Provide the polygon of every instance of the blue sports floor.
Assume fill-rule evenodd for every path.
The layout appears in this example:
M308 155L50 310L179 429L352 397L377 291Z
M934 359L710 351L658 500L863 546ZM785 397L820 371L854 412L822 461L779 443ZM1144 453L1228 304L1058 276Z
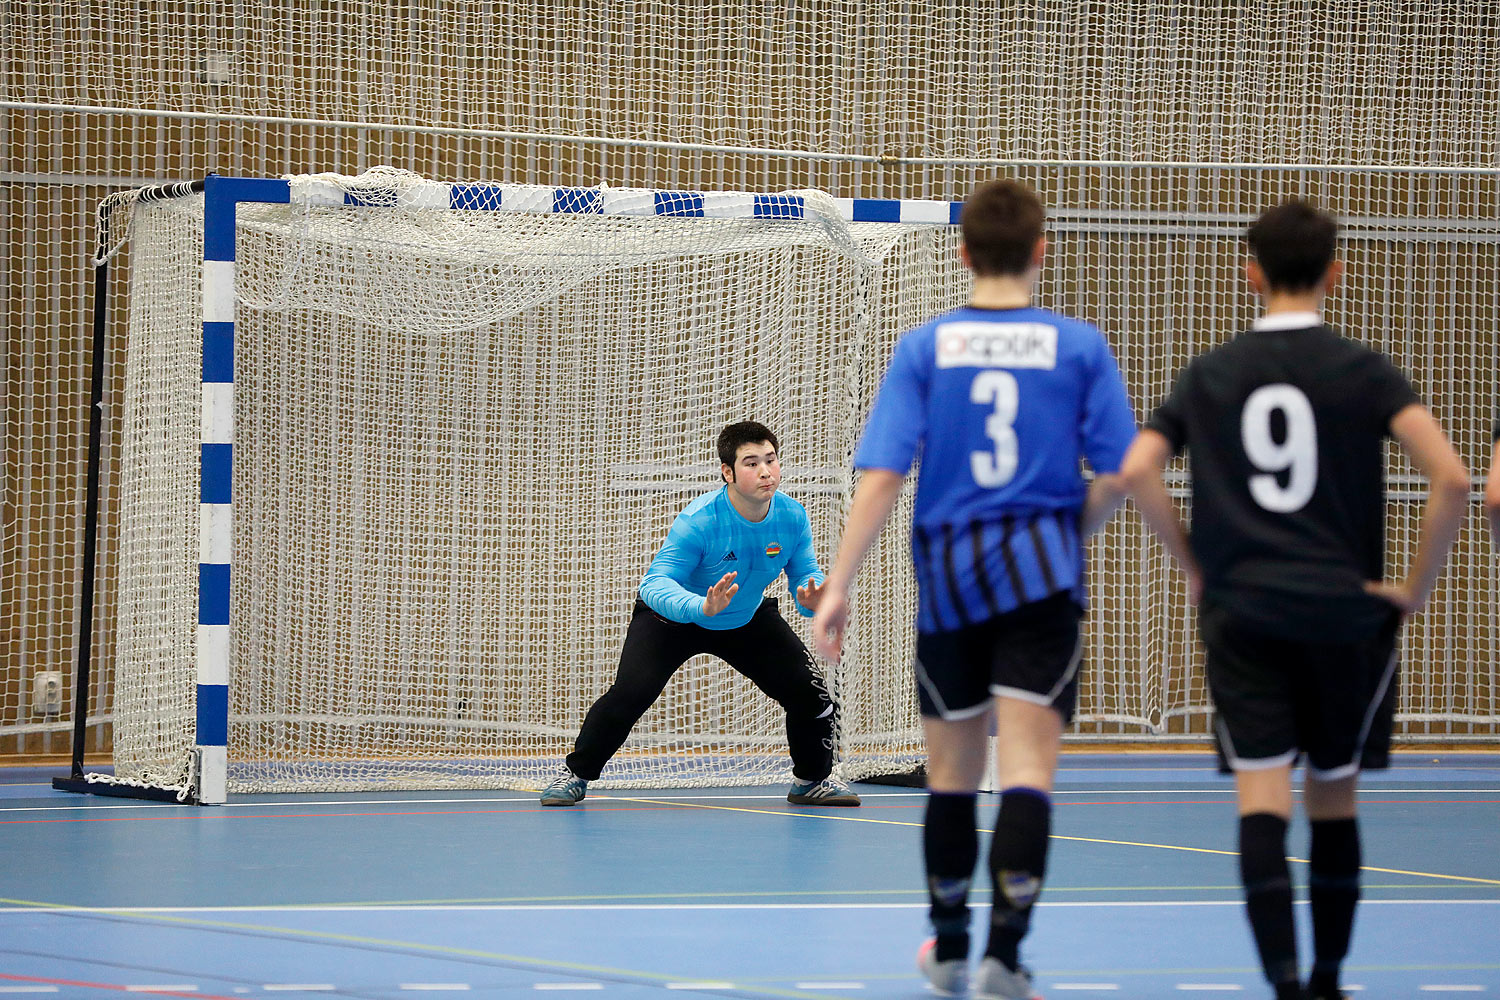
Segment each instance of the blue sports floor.
M601 999L651 996L921 998L929 993L912 965L925 925L919 850L923 794L916 790L862 785L863 808L821 810L787 805L783 787L642 793L598 792L574 809L542 809L533 795L507 792L409 793L234 797L225 808L194 808L53 792L47 782L58 770L0 769L0 993L94 998L113 993L203 997L314 995L381 998L450 993L520 998L553 991L601 993ZM1068 754L1060 772L1049 879L1025 954L1046 997L1160 998L1185 995L1266 997L1239 902L1231 784L1202 755ZM1356 997L1408 998L1448 992L1500 997L1500 755L1399 755L1392 771L1366 776L1362 796L1365 896L1345 977ZM1305 858L1306 826L1298 822L1289 849ZM995 797L983 795L982 816L992 821ZM1306 962L1306 907L1299 906Z

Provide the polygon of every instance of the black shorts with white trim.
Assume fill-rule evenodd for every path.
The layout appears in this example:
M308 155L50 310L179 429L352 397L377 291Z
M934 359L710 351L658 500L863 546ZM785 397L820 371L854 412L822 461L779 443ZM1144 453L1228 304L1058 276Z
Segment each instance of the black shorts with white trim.
M1071 719L1077 700L1077 675L1081 653L1081 609L1070 592L1062 591L960 629L918 634L914 667L920 711L926 717L957 720L982 714L995 696L1011 697L1058 709L1065 722Z
M1387 767L1397 684L1396 640L1401 617L1394 609L1375 634L1354 643L1318 643L1280 638L1247 627L1222 606L1207 599L1200 608L1200 631L1207 651L1206 672L1216 711L1214 730L1222 771L1254 770L1292 764L1305 754L1310 778L1332 780Z

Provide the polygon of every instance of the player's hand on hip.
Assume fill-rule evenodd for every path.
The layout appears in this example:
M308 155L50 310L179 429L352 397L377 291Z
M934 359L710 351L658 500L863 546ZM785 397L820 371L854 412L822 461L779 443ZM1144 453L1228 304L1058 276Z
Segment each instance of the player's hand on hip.
M1364 588L1367 593L1382 599L1395 606L1404 615L1409 615L1419 610L1425 602L1425 596L1415 593L1414 584L1410 581L1391 583L1383 581L1370 581L1365 583Z
M826 584L821 584L810 579L806 584L796 590L796 596L799 603L810 611L817 611L826 589Z
M831 662L838 663L841 655L842 640L847 624L849 610L847 596L843 590L831 589L824 583L812 627L814 644L817 652Z
M728 605L739 588L733 581L737 574L731 571L722 576L718 582L709 588L703 603L702 610L705 616L712 617L721 611Z

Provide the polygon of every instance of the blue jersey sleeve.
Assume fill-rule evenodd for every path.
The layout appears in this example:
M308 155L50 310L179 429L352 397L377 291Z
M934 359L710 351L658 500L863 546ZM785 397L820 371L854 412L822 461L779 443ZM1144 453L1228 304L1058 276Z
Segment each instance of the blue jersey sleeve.
M813 616L814 612L803 605L797 598L796 590L810 581L821 584L825 578L817 565L810 524L803 511L799 537L785 569L788 587L795 607L800 615L807 617Z
M701 623L705 618L702 610L704 595L692 592L683 585L699 562L702 554L702 540L685 512L675 519L666 540L653 559L639 588L639 597L654 611L670 620L682 623Z
M1102 334L1097 334L1097 351L1084 401L1084 410L1081 428L1083 453L1096 474L1116 474L1136 433L1136 424L1126 388L1116 360Z
M855 467L888 469L904 475L909 472L926 431L927 394L930 378L915 336L906 336L899 342L869 415L854 461Z

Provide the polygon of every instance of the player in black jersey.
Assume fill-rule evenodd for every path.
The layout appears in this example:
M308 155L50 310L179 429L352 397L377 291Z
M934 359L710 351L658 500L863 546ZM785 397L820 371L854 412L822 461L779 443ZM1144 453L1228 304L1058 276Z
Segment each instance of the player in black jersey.
M1321 321L1318 310L1341 276L1334 219L1295 200L1265 212L1250 229L1247 275L1265 310L1252 329L1191 361L1127 454L1123 473L1144 517L1188 575L1191 596L1197 602L1220 754L1235 774L1238 795L1240 866L1253 938L1277 998L1340 998L1338 980L1359 896L1360 847L1354 793L1359 769L1386 767L1395 689L1395 639L1401 616L1421 608L1439 575L1468 504L1468 473L1442 430L1403 375L1382 355L1343 338ZM1383 438L1393 435L1430 484L1411 574L1402 581L1383 582L1385 505ZM1303 805L1311 826L1310 889L1315 957L1305 992L1299 979L1285 838L1292 809L1291 769L1303 754L1308 759ZM1164 467L1183 448L1190 452L1192 480L1190 541L1163 484Z

